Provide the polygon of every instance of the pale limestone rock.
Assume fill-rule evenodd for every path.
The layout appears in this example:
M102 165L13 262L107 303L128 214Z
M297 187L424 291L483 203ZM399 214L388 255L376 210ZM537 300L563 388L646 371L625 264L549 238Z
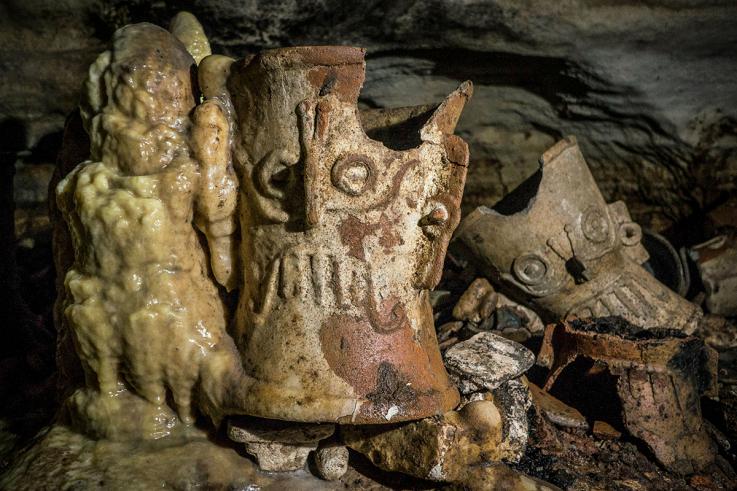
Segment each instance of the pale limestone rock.
M292 445L275 442L265 443L248 442L244 444L245 450L247 453L254 456L260 469L264 471L277 472L286 472L299 470L305 467L310 452L314 450L317 446L307 445Z
M505 445L503 429L505 425L502 415L495 402L488 400L479 400L467 404L460 410L410 423L391 429L372 427L344 427L342 434L347 445L365 455L376 465L384 470L401 472L428 480L454 482L463 480L470 466L481 465L514 457L517 452L510 452L511 445Z
M254 456L263 471L281 472L303 469L311 451L317 450L319 441L330 437L335 431L335 424L303 424L281 421L240 417L228 419L228 437L233 441L243 443L246 452Z
M349 454L347 447L340 445L331 445L318 448L315 454L315 465L319 476L326 480L331 481L339 479L345 474L348 468Z
M530 368L535 361L535 357L528 349L521 345L491 332L482 332L465 341L458 343L446 351L444 356L447 369L462 393L467 394L484 390L491 390L495 389L505 382L518 377Z

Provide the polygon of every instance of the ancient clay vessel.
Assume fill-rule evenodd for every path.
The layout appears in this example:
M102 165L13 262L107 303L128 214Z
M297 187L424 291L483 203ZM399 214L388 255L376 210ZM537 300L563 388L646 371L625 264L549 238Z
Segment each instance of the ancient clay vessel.
M643 440L661 463L672 471L690 475L714 462L716 449L702 418L700 400L702 396L716 397L718 393L717 374L718 355L699 338L668 329L643 330L616 318L603 318L595 321L576 320L547 326L538 360L551 367L544 389L549 390L553 387L564 369L580 357L595 361L615 377L616 393L621 404L622 420L626 429L634 436ZM592 384L591 391L606 391L600 384Z
M539 171L528 179L492 208L480 207L464 219L456 234L459 247L467 248L486 273L555 317L576 316L580 318L620 315L635 324L645 327L666 326L692 333L702 315L699 308L670 290L648 273L641 265L649 256L640 243L642 235L640 227L630 219L625 205L621 202L606 204L573 137L559 142L543 154Z
M235 328L235 340L251 383L228 391L230 398L222 404L225 412L299 421L336 421L344 423L379 423L415 419L448 411L459 402L459 394L448 380L437 345L427 291L438 283L447 244L458 222L468 158L467 144L452 134L464 104L471 94L471 83L464 83L439 106L426 112L406 111L407 119L386 117L406 139L371 140L362 126L357 101L365 70L363 49L343 47L302 47L271 50L228 66L227 88L213 93L229 92L235 112L234 163L240 178L241 199L240 208L242 279Z

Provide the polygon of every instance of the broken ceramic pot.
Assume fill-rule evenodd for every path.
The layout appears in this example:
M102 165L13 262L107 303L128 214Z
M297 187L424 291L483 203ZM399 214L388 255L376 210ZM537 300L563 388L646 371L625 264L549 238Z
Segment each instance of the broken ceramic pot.
M640 242L642 234L639 226L632 221L623 202L606 204L574 138L570 137L557 143L540 158L541 169L492 208L480 207L464 219L456 234L458 247L465 248L471 257L475 258L486 274L555 318L573 316L581 318L620 315L634 323L646 327L665 325L688 332L694 331L701 314L698 308L661 284L640 265L649 257Z
M405 139L372 140L365 132L356 103L364 77L364 49L344 47L301 47L272 50L232 63L226 85L235 110L234 162L241 178L242 282L234 332L245 370L254 383L228 391L227 411L277 419L350 423L382 423L415 419L442 413L458 405L458 393L448 379L437 344L428 292L439 281L447 244L459 220L461 198L468 160L467 145L453 133L462 109L471 94L471 83L464 83L441 104L417 115L407 110L406 132L387 132L391 136L406 135ZM402 118L388 117L383 120L395 127Z
M625 428L632 435L644 441L661 464L673 471L686 474L701 470L715 460L716 448L707 431L701 416L700 399L702 395L716 396L716 352L707 346L699 338L688 336L676 330L660 329L644 330L614 316L590 321L577 320L548 326L539 359L552 367L544 389L551 390L564 369L580 357L596 362L607 370L613 378ZM602 392L605 388L597 385L588 390ZM587 391L584 385L580 390Z

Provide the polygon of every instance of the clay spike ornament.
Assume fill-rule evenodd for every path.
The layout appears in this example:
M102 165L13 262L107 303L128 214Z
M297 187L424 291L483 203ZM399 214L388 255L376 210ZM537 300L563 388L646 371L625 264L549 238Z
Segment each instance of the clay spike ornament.
M410 139L371 140L362 126L356 100L364 79L364 49L344 47L301 47L266 51L230 65L227 86L235 112L234 162L242 185L240 209L242 282L234 332L246 372L255 382L227 390L224 412L306 422L379 423L416 419L444 412L456 406L460 398L445 372L437 344L427 290L438 282L447 243L459 220L461 198L468 160L467 144L452 134L462 109L473 89L467 81L438 107L398 124L395 135L411 135Z
M570 137L557 143L541 156L541 169L492 208L480 207L464 219L456 234L458 246L467 249L487 274L556 317L576 316L580 318L619 315L642 327L668 326L692 333L702 315L700 309L664 286L640 265L649 257L640 243L642 235L640 227L631 220L623 202L606 204L574 138Z

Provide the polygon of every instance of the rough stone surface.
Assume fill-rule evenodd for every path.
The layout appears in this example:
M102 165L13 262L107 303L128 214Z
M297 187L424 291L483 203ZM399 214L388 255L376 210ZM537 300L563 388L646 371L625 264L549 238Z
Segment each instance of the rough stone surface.
M574 0L566 3L532 0L522 5L510 0L480 0L469 2L403 0L393 3L308 0L303 2L261 0L242 5L218 0L193 0L187 7L202 20L215 52L241 56L258 48L302 44L349 44L369 47L369 77L363 97L367 107L431 103L468 77L477 83L477 97L460 127L470 142L472 157L465 207L495 201L535 169L537 156L563 134L577 134L607 199L625 198L638 222L669 223L735 189L735 119L737 115L737 59L732 55L737 33L732 27L737 8L733 2L658 0L644 4ZM14 74L0 84L0 119L24 130L30 147L62 128L63 117L76 104L81 76L114 29L131 21L149 20L165 26L180 6L172 3L111 0L66 0L52 3L37 0L5 2L1 8L0 39L5 47L0 57L5 72Z
M444 356L447 369L463 394L495 389L505 382L518 377L526 371L534 364L535 358L532 352L523 346L491 332L483 332L455 345L446 351Z
M503 426L502 431L503 436L499 451L505 453L507 462L518 462L525 453L530 435L530 426L528 418L528 411L532 405L532 398L525 377L508 381L491 391L491 397L501 414Z
M243 444L247 453L254 456L261 470L271 472L286 472L298 470L304 468L311 451L315 450L316 445L292 445L275 442L263 443L250 442Z
M376 466L389 471L398 471L427 480L456 482L464 480L468 466L499 461L509 456L502 444L504 436L502 432L503 424L500 412L494 401L480 400L466 404L460 411L452 411L443 415L410 423L391 429L369 427L345 427L343 433L344 440L349 447L367 456Z
M254 463L231 447L215 442L208 435L194 431L185 439L174 441L170 439L134 443L124 442L95 441L61 426L55 426L38 440L37 444L21 453L11 465L4 468L0 480L0 488L19 490L54 489L72 489L147 490L159 488L176 489L281 489L318 490L344 488L321 480L304 471L287 474L268 474L260 471ZM353 473L352 478L360 477Z
M347 447L340 445L331 445L318 448L315 454L315 465L318 475L324 479L330 481L340 479L346 472L348 468L349 454Z
M502 464L496 464L488 466L469 468L465 479L462 483L453 484L446 489L457 491L558 491L560 488L546 482L531 477L514 470Z

